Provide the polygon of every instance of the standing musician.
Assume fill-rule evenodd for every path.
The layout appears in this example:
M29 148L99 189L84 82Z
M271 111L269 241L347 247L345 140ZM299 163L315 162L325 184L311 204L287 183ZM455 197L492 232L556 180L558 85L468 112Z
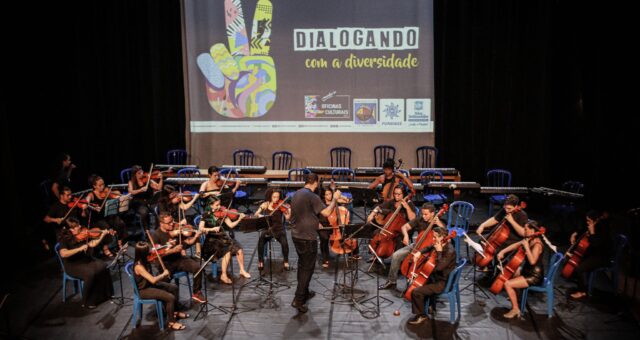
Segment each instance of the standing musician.
M130 204L130 208L135 210L138 214L141 220L142 225L145 230L149 230L149 213L148 200L152 197L153 191L157 191L161 190L163 182L162 175L157 183L153 180L150 173L145 175L142 169L138 164L131 167L132 176L128 184L128 193L133 196Z
M217 259L222 258L221 274L220 281L226 284L232 284L232 280L228 276L227 271L232 255L236 255L236 257L241 277L249 278L252 276L245 270L244 263L244 253L241 245L223 229L223 217L224 223L227 227L232 229L236 227L240 221L246 216L241 213L231 213L222 208L220 200L216 197L211 197L211 202L200 222L199 227L199 231L206 235L205 241L203 247L203 254L206 259L213 255ZM232 216L237 218L236 222L231 220ZM232 215L237 214L237 217Z
M66 220L68 228L63 229L59 236L60 248L60 255L64 263L65 272L69 275L83 280L82 306L91 309L110 298L113 294L113 288L109 270L104 262L96 259L90 255L92 250L101 243L108 231L103 230L98 238L91 240L85 232L85 240L78 220L74 217L70 217Z
M265 195L266 201L261 204L255 214L256 217L261 217L263 212L268 216L270 229L262 231L259 237L258 246L258 269L261 270L264 268L264 250L266 242L272 238L274 238L280 243L282 250L284 262L284 270L288 271L290 267L288 262L289 248L287 238L286 229L284 228L283 217L288 221L291 216L290 206L286 204L281 205L281 192L277 190L268 189Z
M70 186L70 179L72 171L76 168L76 165L72 163L70 155L65 153L61 153L58 158L59 166L56 170L56 172L52 181L51 190L55 197L59 199L60 193L60 189Z
M240 185L240 181L230 181L226 182L220 179L220 171L218 167L212 164L208 169L209 180L201 184L199 191L201 198L207 198L213 196L218 196L229 188L228 184L234 183L233 189L232 187L230 191L234 194L238 189Z
M588 237L589 245L584 254L580 262L574 271L574 276L577 280L578 286L576 291L570 295L574 299L581 299L587 295L586 291L587 287L586 274L597 268L607 266L612 255L609 225L604 215L595 210L591 210L586 213L586 227L572 233L570 240L572 246L576 241L576 237L588 231Z
M394 170L394 163L393 159L387 159L383 164L383 174L375 178L375 180L369 185L368 189L376 189L379 184L382 184L383 199L386 201L393 200L393 189L399 185L401 181L408 187L414 196L416 191L413 189L413 185L410 179L400 172Z
M141 241L135 245L134 272L134 276L140 297L143 299L154 299L163 301L166 312L169 329L176 330L182 330L186 326L175 321L178 319L184 319L189 317L188 313L180 312L175 312L178 302L178 287L174 284L164 281L170 277L169 270L164 270L160 275L154 276L148 258L150 254L150 249L148 243Z
M425 248L414 254L414 261L418 261L421 254L425 254L431 251L437 251L436 265L428 280L429 283L414 289L411 294L412 311L416 316L409 321L409 324L416 325L420 324L428 318L424 309L426 299L430 297L430 310L435 308L435 300L434 296L443 292L450 273L455 267L456 254L454 249L449 240L443 242L448 233L446 228L440 227L433 228L434 234L434 241L433 245Z
M476 233L481 236L485 228L490 228L499 224L504 219L510 230L508 238L503 244L502 247L496 250L497 251L517 242L521 240L521 238L525 236L523 226L528 222L528 216L525 211L516 209L520 201L516 195L510 194L506 198L503 204L503 208L494 216L487 219L477 228ZM481 243L485 243L483 240Z
M319 214L328 217L334 209L338 198L340 197L340 191L335 191L331 203L327 206L325 206L319 196L314 193L318 186L318 175L314 173L304 174L304 179L305 185L294 194L291 204L292 237L299 259L297 277L298 282L294 299L291 305L301 313L305 313L309 310L305 305L308 300L315 296L315 292L309 290L309 284L312 277L315 266L318 245L317 236L317 231L320 224L318 217Z
M402 207L399 212L399 213L407 222L416 218L415 205L410 201L408 202L404 200L405 191L402 186L396 186L393 192L393 199L382 203L372 210L372 211L367 218L367 223L371 223L378 214L386 218L389 214L391 214L401 205ZM396 240L395 249L403 248L402 240L399 234ZM374 260L375 258L370 259Z
M72 193L70 187L62 187L57 200L52 204L44 218L43 221L48 224L46 228L42 233L43 237L42 241L45 248L47 251L49 248L49 244L54 243L59 236L60 231L65 227L65 217L75 217L77 220L81 215L85 216L85 211L78 206L72 209L69 207L72 197Z
M415 246L415 243L410 243L411 238L409 235L409 231L415 231L419 233L427 229L436 212L436 209L434 205L430 203L424 203L421 208L421 216L417 216L409 222L403 225L401 230L403 237L402 242L405 246L395 251L392 256L392 260L387 281L378 288L383 289L389 289L395 287L397 282L398 274L402 262ZM440 227L445 227L444 223L436 216L434 224Z
M517 270L512 278L504 282L504 287L512 304L512 308L508 313L504 314L504 318L509 318L520 317L521 311L520 311L515 289L519 289L526 288L530 286L538 285L542 282L544 275L544 270L542 262L542 254L544 247L540 237L529 237L540 230L536 221L530 221L524 226L525 239L507 246L497 254L497 259L502 260L505 255L522 245L525 251L526 256L526 260L523 266Z
M157 246L169 245L163 257L163 261L170 272L186 272L194 274L198 271L200 267L197 261L191 258L187 257L182 243L177 243L180 236L180 231L174 228L174 222L172 217L166 213L159 214L159 227L154 232L153 240ZM202 281L201 277L202 273L200 273L193 278L193 294L192 299L197 302L202 303L206 302L201 291ZM199 240L201 234L198 230L192 238L182 238L182 242L187 245L192 245Z
M111 190L105 186L103 178L93 173L89 178L89 183L93 189L86 197L87 204L88 209L91 210L91 220L92 224L103 230L112 228L117 234L117 239L118 247L122 249L122 240L127 237L126 225L119 215L115 214L105 217L105 208L106 200L120 196L120 192L116 190ZM111 252L108 246L112 241L110 236L106 236L103 245L103 254L109 257L115 256Z

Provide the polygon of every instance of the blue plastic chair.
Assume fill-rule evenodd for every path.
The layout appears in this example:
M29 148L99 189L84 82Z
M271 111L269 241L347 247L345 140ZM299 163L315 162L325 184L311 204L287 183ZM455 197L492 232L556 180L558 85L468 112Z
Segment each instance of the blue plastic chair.
M177 286L179 287L180 285L180 279L182 278L186 278L187 284L189 291L190 295L188 296L190 297L193 295L191 282L191 278L189 277L189 273L187 272L181 271L183 272L178 272L172 273L172 278Z
M131 168L128 168L121 170L120 175L121 183L124 184L128 183L130 180L132 176L132 172Z
M416 149L416 153L417 167L422 168L435 168L437 163L438 149L433 146L421 146Z
M389 145L379 145L374 148L374 167L382 167L384 162L388 159L391 159L395 161L396 147Z
M240 149L233 152L233 159L234 165L243 166L253 166L254 164L255 155L254 152L248 149Z
M177 176L180 177L193 177L201 175L200 171L198 168L194 168L190 167L188 168L183 168L179 170L178 169Z
M456 263L458 263L455 269L450 273L448 278L447 283L443 292L435 296L435 298L440 297L445 297L449 300L450 314L450 323L453 324L460 319L461 315L461 306L460 297L459 280L461 275L462 269L465 265L467 261L465 257ZM428 297L425 302L425 310L428 310L430 300ZM456 306L457 304L458 318L455 317Z
M547 297L547 314L549 318L553 316L554 294L554 283L557 276L558 269L564 257L563 253L554 253L549 260L549 269L541 285L539 286L531 286L524 289L522 295L520 309L523 316L526 312L526 303L528 296L528 292L531 291L543 293L546 293Z
M134 277L133 270L133 261L129 261L125 267L125 271L129 277L131 283L133 287L134 294L133 303L133 314L131 319L132 324L132 328L136 328L138 324L138 319L142 320L142 314L143 304L151 304L155 305L158 318L159 327L162 331L165 326L164 322L163 307L163 303L161 300L153 299L141 299L139 293L137 285Z
M77 294L79 289L82 298L82 292L84 283L83 280L74 277L67 274L65 269L63 260L59 252L60 250L60 245L61 244L57 243L54 248L62 269L63 275L62 280L62 286L63 298L62 296L63 303L66 302L66 298L67 294L66 285L67 281L72 281L74 289L74 294Z
M217 276L217 262L212 260L210 263L211 263L211 269L212 275L215 279ZM199 229L199 225L202 217L201 215L197 215L194 219L194 226ZM200 237L200 241L201 245L204 245L204 242L206 237L203 233Z
M596 274L602 272L611 274L612 278L613 291L614 295L617 294L619 276L620 264L625 249L628 243L628 238L622 234L617 234L615 240L615 255L610 262L609 266L598 268L590 272L588 278L588 295L592 296L593 282Z
M496 187L511 187L511 180L512 176L510 171L501 169L493 169L488 171L486 175L487 179L487 186ZM489 203L488 214L489 216L493 215L493 205L495 204L502 205L508 195L502 194L499 195L491 195L489 198Z
M420 183L424 185L423 194L423 199L427 202L429 202L435 205L440 205L444 203L448 200L447 196L438 190L428 188L428 184L431 182L442 182L444 177L442 173L438 171L430 171L423 171L420 175Z
M186 150L182 149L172 149L174 150L169 150L166 155L167 159L167 164L176 165L182 165L187 164L187 162L188 154Z
M335 147L330 150L331 167L351 168L351 149L344 147Z
M277 151L272 154L272 169L275 170L289 170L291 167L293 156L291 152L285 151Z
M237 178L239 177L238 172L236 168L224 168L219 171L220 176L224 176L230 179ZM247 192L242 190L237 190L234 196L235 198L240 199L247 197Z
M456 254L458 261L460 257L460 244L463 237L468 231L471 217L475 209L472 203L462 201L454 201L449 207L447 222L447 228L450 233L453 229L457 235L455 239ZM467 254L469 254L468 244L465 243L467 247Z

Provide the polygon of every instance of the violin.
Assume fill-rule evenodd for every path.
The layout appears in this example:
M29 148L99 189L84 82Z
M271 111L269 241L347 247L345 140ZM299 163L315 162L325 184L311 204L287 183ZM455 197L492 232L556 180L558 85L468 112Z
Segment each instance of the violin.
M430 246L433 244L433 230L432 232L433 225L438 218L448 211L448 205L444 204L431 220L427 228L420 233L411 252L403 261L401 265L401 273L409 278L412 273L410 273L410 269L413 264L413 253L420 250Z
M436 267L437 253L434 248L430 252L428 257L424 256L417 262L415 262L408 278L409 279L406 290L403 294L404 298L411 301L411 295L413 290L424 285L427 281L429 277ZM456 237L457 235L455 231L453 231L441 241L444 246L448 240Z
M162 257L166 255L166 254L169 249L169 244L165 244L165 245L155 247L150 249L150 253L147 257L147 261L152 263L158 260L158 257Z
M516 253L511 258L508 264L504 268L499 276L495 280L490 288L491 292L497 295L502 291L505 282L512 278L512 277L526 258L526 252L522 244L518 248ZM524 238L526 242L530 239L541 235L545 233L545 228L540 226L540 230L529 236Z
M183 192L178 195L182 198L183 203L184 202L190 202L197 193L196 193L189 191L183 191Z
M240 213L235 209L228 209L224 207L220 207L220 209L214 212L213 215L218 219L222 218L226 216L227 217L233 221L237 220L240 216Z
M81 227L78 233L74 235L76 241L82 242L86 241L90 239L95 239L100 238L103 232L103 230L96 227L93 228ZM108 232L113 235L116 233L114 230L108 229Z
M475 262L478 266L483 267L487 266L492 261L496 251L508 238L510 233L510 229L507 225L506 216L505 216L500 223L499 223L485 240L486 242L483 251L485 257L483 257L478 252L475 256ZM514 210L511 214L519 211L522 209L526 208L526 204L523 200Z
M280 210L283 213L285 213L291 209L289 208L291 208L289 204L283 203L287 200L281 200L283 199L279 200L274 204L271 204L271 206L274 206L275 204L276 209Z
M76 207L80 209L85 209L90 205L93 207L97 208L99 206L98 205L94 203L90 203L85 199L80 199L76 197L74 197L67 205L68 207L72 209L72 208Z

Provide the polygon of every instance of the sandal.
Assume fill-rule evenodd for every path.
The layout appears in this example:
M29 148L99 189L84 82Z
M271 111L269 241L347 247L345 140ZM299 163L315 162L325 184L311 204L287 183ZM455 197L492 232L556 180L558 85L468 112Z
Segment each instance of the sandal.
M186 328L186 326L177 322L173 322L168 325L171 330L182 330Z
M289 263L285 262L284 265L284 269L285 271L289 271L290 269Z
M249 279L247 278L251 278L251 276L248 272L244 271L246 272L241 272L239 275L243 277Z
M258 264L258 269L260 270L264 269L264 263L260 262Z
M323 261L322 266L324 268L329 268L329 261Z
M188 319L190 316L190 314L183 312L175 312L174 315L176 319Z
M220 282L222 282L226 284L231 284L232 282L232 280L227 277L221 276L220 278ZM225 279L226 277L226 281Z
M106 248L104 249L103 250L103 254L108 257L111 258L115 257L114 256L112 252L107 248Z

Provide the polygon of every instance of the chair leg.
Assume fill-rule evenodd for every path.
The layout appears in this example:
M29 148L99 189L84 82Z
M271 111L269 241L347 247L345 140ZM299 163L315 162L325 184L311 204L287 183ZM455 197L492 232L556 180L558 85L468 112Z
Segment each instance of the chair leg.
M453 324L455 323L455 314L456 306L455 295L453 295L449 294L448 298L450 307L450 323Z
M211 266L212 276L213 278L217 278L217 262L211 262Z
M551 318L553 315L554 295L554 292L553 285L549 285L551 286L547 289L547 310L548 318Z
M162 304L163 303L159 300L157 300L156 303L156 309L158 317L158 321L160 330L164 330L165 328L163 311Z
M528 290L529 289L525 288L522 294L520 308L522 316L523 315L526 313L526 303L528 296Z
M461 304L460 291L458 286L456 289L456 296L457 302L456 300L457 305L458 319L459 321L461 318Z
M192 286L191 277L190 279L188 272L186 276L189 292L189 297L190 299L193 295ZM195 278L194 279L195 281Z
M134 302L134 305L132 313L133 314L132 319L132 328L136 328L138 323L138 318L139 316L141 320L142 318L142 306L136 299Z
M67 278L63 276L62 289L62 300L64 304L66 301L66 286Z

